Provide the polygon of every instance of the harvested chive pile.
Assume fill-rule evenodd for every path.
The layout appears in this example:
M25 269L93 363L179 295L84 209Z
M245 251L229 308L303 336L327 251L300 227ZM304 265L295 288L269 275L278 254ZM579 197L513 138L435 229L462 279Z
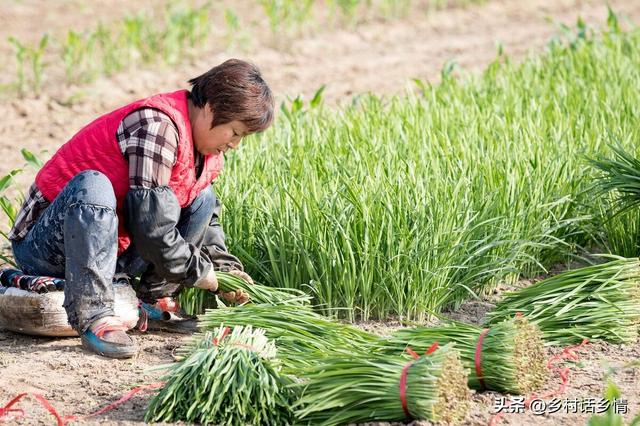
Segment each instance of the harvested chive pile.
M362 351L377 345L379 338L355 327L332 320L315 312L309 307L304 307L293 305L248 304L237 308L224 308L207 310L205 314L200 317L200 327L204 330L215 328L221 323L233 326L242 326L251 325L266 330L267 336L275 342L283 362L288 367L295 368L301 365L309 364L335 350L343 350Z
M276 346L266 338L264 330L249 327L236 327L227 335L229 329L221 327L203 334L186 349L185 357L177 363L159 367L169 370L163 379L166 383L152 399L145 416L145 422L172 421L183 421L207 424L241 425L252 424L287 425L293 422L291 404L295 399L290 379L280 373L276 359Z
M640 321L640 263L636 257L631 259L615 257L613 261L569 271L559 274L517 291L505 294L502 300L488 315L488 325L492 326L519 313L524 314L527 319L540 327L547 345L561 345L579 342L584 339L608 341L616 343L631 343L637 338Z
M244 291L249 295L251 303L266 304L287 304L301 306L308 305L311 298L301 290L286 288L276 288L263 285L257 283L251 284L236 276L225 272L216 272L220 291L225 292L240 290ZM201 314L208 308L213 308L217 307L216 298L213 293L199 289L185 289L185 291L181 292L179 298L180 305L188 314Z
M515 394L527 394L540 388L547 377L547 362L541 333L538 327L532 324L520 315L494 325L485 332L481 327L453 321L445 325L434 327L418 327L398 330L381 344L381 349L386 353L400 353L409 347L420 354L435 342L442 344L453 343L460 354L464 367L470 371L468 384L470 388L480 390L486 389ZM476 354L479 361L476 368ZM481 343L478 341L483 334Z
M400 421L419 419L454 423L463 419L468 412L470 393L467 387L467 374L456 351L450 344L413 361L400 356L387 356L379 354L340 354L332 355L302 369L299 374L302 381L294 385L302 395L294 407L297 420L316 425L336 425L368 421Z

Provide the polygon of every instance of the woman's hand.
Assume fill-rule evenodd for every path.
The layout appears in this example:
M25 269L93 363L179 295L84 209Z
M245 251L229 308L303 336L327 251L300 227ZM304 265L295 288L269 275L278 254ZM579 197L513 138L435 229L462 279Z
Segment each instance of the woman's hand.
M234 269L228 272L228 273L237 277L243 280L249 284L254 284L254 282L252 278L246 273L240 270Z
M230 303L239 304L243 304L251 300L248 294L242 290L238 289L238 290L227 292L221 292L217 294L225 301Z
M212 267L207 274L199 279L194 283L194 287L207 290L215 293L218 289L218 282L217 277L215 272Z

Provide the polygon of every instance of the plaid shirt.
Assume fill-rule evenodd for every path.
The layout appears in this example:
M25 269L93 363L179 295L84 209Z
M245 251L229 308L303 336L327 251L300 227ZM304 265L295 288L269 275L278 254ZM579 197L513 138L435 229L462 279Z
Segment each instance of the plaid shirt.
M120 149L129 165L129 182L130 188L150 188L168 185L173 167L176 161L178 140L178 134L176 126L167 115L158 110L150 108L144 108L135 111L126 116L119 125L116 136ZM24 238L43 212L50 205L34 182L30 188L8 236L12 240L19 240ZM197 176L201 173L204 160L203 156L195 150L195 162Z

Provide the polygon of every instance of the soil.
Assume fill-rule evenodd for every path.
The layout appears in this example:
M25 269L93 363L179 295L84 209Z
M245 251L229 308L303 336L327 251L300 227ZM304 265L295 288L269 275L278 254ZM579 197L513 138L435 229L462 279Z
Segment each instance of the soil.
M484 5L425 12L420 11L391 20L371 19L358 25L323 30L322 21L277 49L267 27L259 22L253 1L217 2L227 6L232 5L247 24L248 43L223 50L215 43L178 67L156 66L139 68L82 86L67 85L52 71L46 77L42 93L19 99L5 94L0 97L0 156L0 177L24 163L17 147L25 147L45 160L76 131L96 116L135 99L154 93L186 87L186 80L229 57L247 58L259 65L280 101L301 94L308 100L321 85L326 84L325 99L328 104L348 103L354 95L366 92L388 95L402 93L411 87L413 77L435 83L444 64L452 59L465 71L476 73L496 57L497 42L503 46L505 54L517 59L531 53L541 53L550 38L557 34L561 23L573 27L580 15L589 25L601 26L607 15L606 1L566 0L489 0ZM124 361L108 360L83 351L78 338L57 339L23 336L0 329L0 406L20 392L40 392L64 415L89 413L117 399L133 387L159 380L160 372L145 372L148 368L172 361L172 353L186 337L169 334L136 335L141 348L138 358ZM11 35L27 42L39 39L45 27L53 35L65 34L68 29L80 30L92 27L97 19L109 23L133 12L131 3L123 0L112 1L107 9L98 1L47 2L43 0L0 1L0 41ZM605 374L610 366L619 367L640 357L640 344L628 346L594 343L579 350L580 361L572 364L569 385L561 398L600 397L605 384ZM89 424L141 424L148 396L138 394L121 407L82 423ZM589 414L569 414L561 411L552 415L510 414L501 419L502 424L530 425L585 424ZM640 381L637 370L622 368L612 376L629 402L627 420L640 411ZM503 286L486 298L469 302L447 315L456 319L477 323L507 287ZM474 393L472 411L465 424L476 425L489 423L496 393ZM19 403L26 416L16 424L51 424L53 418L32 399ZM610 0L609 4L622 16L639 23L640 3L635 0ZM12 49L3 43L0 47L2 83L11 71ZM390 320L383 323L360 324L365 329L384 334L401 325L398 321ZM35 171L27 170L16 178L16 187L24 192L33 179ZM136 11L165 5L166 1L143 0L136 2ZM544 391L554 390L559 384L559 377L551 377ZM221 39L225 34L217 29L213 41ZM558 353L562 348L549 348L549 354ZM6 221L0 221L0 227L5 228Z

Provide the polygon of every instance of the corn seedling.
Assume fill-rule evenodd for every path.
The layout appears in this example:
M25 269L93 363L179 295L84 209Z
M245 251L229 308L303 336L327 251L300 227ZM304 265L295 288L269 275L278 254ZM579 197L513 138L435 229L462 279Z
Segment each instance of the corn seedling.
M16 58L16 63L17 81L16 83L19 94L24 94L28 80L26 79L25 66L26 62L30 64L32 78L33 88L36 93L39 92L42 84L43 74L45 66L44 59L45 50L49 42L49 37L46 33L41 38L37 45L32 47L24 44L14 37L9 37L9 42L14 46Z
M333 22L337 21L336 17L339 11L341 20L349 24L355 23L356 13L358 7L360 3L360 0L329 0L328 2L331 16Z
M98 51L98 59L101 66L101 72L108 76L113 74L119 71L123 68L123 64L117 37L114 37L109 29L104 24L99 24L93 34L96 40L96 44Z
M14 169L0 179L0 208L6 217L8 221L9 226L13 226L18 210L19 201L13 202L6 194L6 190L11 186L14 176L22 172L22 169ZM16 264L10 256L3 253L0 256L0 260L11 265L16 266ZM10 241L8 235L8 233L3 230L0 231L0 235L5 242L10 246Z
M34 89L36 93L39 93L41 88L44 70L45 66L44 59L44 53L49 41L49 36L45 34L40 40L36 48L28 48L27 55L30 59L32 71L34 78Z
M65 74L68 82L78 82L81 78L83 65L89 49L87 48L83 35L72 30L69 30L65 41L62 47L62 57L65 69Z
M624 417L620 414L622 406L627 403L627 400L622 397L622 394L619 388L610 377L607 377L607 384L604 391L604 398L607 404L607 408L605 414L601 415L594 415L590 417L586 426L635 426L640 425L640 414L637 414L628 424L624 422Z
M546 279L523 289L505 294L503 299L488 315L488 323L490 327L521 312L532 323L539 327L547 344L561 345L578 342L584 339L608 341L616 343L631 343L637 338L640 321L640 265L637 258L628 259L611 256L614 260L605 263L568 271Z
M26 81L25 80L25 76L24 65L26 53L26 47L18 40L14 37L9 37L9 41L13 46L15 51L17 82L16 82L18 91L20 94L24 93Z
M242 49L246 48L250 43L250 38L248 33L244 30L239 17L232 9L225 9L224 17L226 26L224 38L225 40L225 44L230 48L238 47Z
M454 343L459 352L464 367L470 371L468 384L470 388L480 390L491 390L515 394L528 394L536 390L543 384L547 376L547 362L541 333L537 326L530 324L522 315L512 319L497 323L487 329L458 322L452 322L434 327L417 327L398 330L389 339L385 339L380 345L384 352L390 354L398 354L409 348L418 353L428 349L435 342L441 344Z
M398 356L369 355L361 353L332 355L300 370L299 377L303 380L295 386L302 395L294 407L297 419L310 424L327 426L374 421L391 421L426 420L456 423L465 417L469 408L470 391L467 387L467 374L456 351L449 345L414 360L408 360Z
M183 358L178 363L157 367L168 370L163 379L166 383L152 399L145 415L145 422L163 421L168 422L183 421L204 424L244 425L249 424L289 425L293 420L291 406L295 395L290 387L292 380L280 374L275 345L266 338L263 330L248 327L234 327L230 334L227 328L222 327L204 334L193 344L189 346Z
M19 191L17 197L13 199L7 194L7 190L11 188L15 176L24 171L24 167L30 166L37 170L39 170L42 166L42 161L34 154L25 148L21 149L21 153L26 163L23 168L14 169L4 176L0 178L0 206L8 221L9 226L13 226L19 208L25 199L23 191ZM0 231L0 236L9 243L8 235L5 231ZM14 262L5 257L2 257L3 260L15 266Z
M277 40L282 38L282 33L291 33L300 29L303 23L310 17L311 9L313 5L313 0L303 0L299 1L285 0L259 0L267 17L272 34Z

